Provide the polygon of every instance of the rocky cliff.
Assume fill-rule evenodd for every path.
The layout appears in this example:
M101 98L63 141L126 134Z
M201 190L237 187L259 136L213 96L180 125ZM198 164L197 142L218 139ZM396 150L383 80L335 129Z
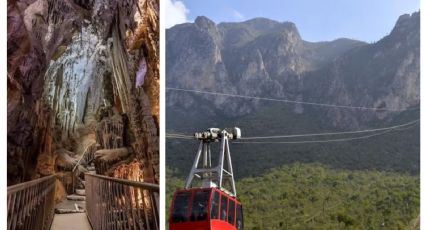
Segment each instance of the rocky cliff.
M420 37L419 28L420 16L418 12L411 15L404 15L400 17L392 31L378 42L353 49L345 53L329 64L318 70L305 74L304 80L306 100L324 102L332 102L332 104L351 105L360 105L385 109L391 111L385 111L366 113L362 111L355 113L345 110L328 110L328 117L332 117L335 125L358 127L362 124L375 118L391 120L393 116L398 114L403 110L418 110L420 98L419 92L420 70ZM327 89L325 90L314 90L316 89Z
M167 87L174 87L244 95L317 102L353 106L377 107L390 110L401 110L419 105L419 12L414 14L401 16L391 33L376 43L371 44L345 39L339 39L329 42L309 42L302 40L295 25L289 22L281 23L262 18L258 18L240 23L222 23L217 25L206 17L198 17L195 22L175 26L167 31ZM202 98L214 104L211 110L226 110L225 114L232 116L246 115L254 111L256 102L247 102L219 97L177 93L168 90L167 105L171 107L181 106L186 107L197 98ZM332 116L348 116L348 114L332 114ZM378 117L384 118L386 113L381 113ZM337 124L344 125L341 121Z
M240 23L222 23L217 25L205 17L198 17L195 22L176 26L168 30L166 35L167 47L167 86L215 91L220 88L220 92L243 94L252 96L295 97L299 96L300 86L300 75L308 71L312 71L329 62L345 51L366 44L361 42L347 39L340 39L330 42L323 42L315 43L303 41L295 25L289 22L280 23L268 19L258 18ZM224 97L211 99L216 106L225 106L229 114L242 115L251 112L254 107L252 103L223 103ZM172 97L168 97L167 104L172 105L179 96L169 92Z

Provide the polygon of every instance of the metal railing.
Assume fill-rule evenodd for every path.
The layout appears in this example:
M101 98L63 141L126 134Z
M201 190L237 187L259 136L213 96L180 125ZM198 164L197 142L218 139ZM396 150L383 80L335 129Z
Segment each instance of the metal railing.
M8 210L7 229L12 230L18 229L41 230L45 230L49 229L53 220L55 203L54 202L56 177L53 175L7 187L7 206Z
M159 185L139 182L116 178L92 174L85 174L86 186L86 203L87 215L94 230L111 229L150 229L154 230L159 229Z
M84 163L87 164L92 161L95 157L96 143L90 144L92 145L87 146L80 158L75 165L72 170L73 173L76 169L77 169L80 164L81 166L81 161L84 160Z
M84 154L83 153L85 163L88 165L89 164L93 161L95 157L95 153L97 149L96 143L94 143L90 145L86 151L88 152Z
M84 163L84 164L88 164L88 163L93 161L95 157L95 153L97 146L96 148L96 143L94 143L88 146L87 146L80 158L77 162L73 168L71 172L72 182L70 187L69 189L67 185L66 189L68 194L71 194L75 192L76 185L79 179L79 171L77 170L79 165L81 165L82 159Z

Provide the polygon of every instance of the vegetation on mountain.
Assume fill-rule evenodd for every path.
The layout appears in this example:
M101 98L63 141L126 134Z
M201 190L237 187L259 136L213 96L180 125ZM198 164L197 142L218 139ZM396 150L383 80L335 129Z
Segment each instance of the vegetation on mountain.
M237 183L238 197L244 205L244 213L245 229L367 229L406 229L414 223L419 214L420 198L419 200L420 186L419 176L371 170L346 170L334 169L318 164L305 164L296 163L273 169L263 175L241 179ZM167 209L168 211L172 195L175 190L183 187L183 179L171 176L173 170L169 169L167 179Z

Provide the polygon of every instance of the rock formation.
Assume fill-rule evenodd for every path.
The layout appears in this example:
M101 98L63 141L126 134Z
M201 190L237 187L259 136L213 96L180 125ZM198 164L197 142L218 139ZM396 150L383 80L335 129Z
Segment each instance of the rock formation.
M419 102L419 13L401 16L391 33L378 42L371 44L343 38L328 42L309 42L302 39L295 25L290 22L278 22L263 18L258 18L238 23L223 23L217 24L203 16L198 17L194 23L187 23L174 26L166 31L167 50L166 75L167 87L173 87L253 96L356 106L379 107L394 110L401 110L417 106ZM195 101L203 100L209 105L203 105L208 112L202 114L215 114L223 110L225 116L234 118L258 111L259 102L225 97L167 91L167 107L185 110L195 107ZM356 128L365 119L356 114L352 115L329 111L328 115L322 118L346 117L344 121L336 120L334 126ZM369 114L367 121L377 118L386 118L391 114L381 113L377 116ZM305 107L291 104L294 114L302 113Z
M8 152L8 186L35 178L56 173L63 183L62 190L67 190L68 183L64 182L65 174L69 174L74 168L78 160L88 161L93 156L95 164L102 165L101 172L107 175L156 183L159 182L159 50L159 0L63 0L14 0L8 2ZM127 167L139 174L138 178L125 174L119 174ZM134 168L134 162L140 162L138 170ZM84 168L76 167L77 171L84 172Z

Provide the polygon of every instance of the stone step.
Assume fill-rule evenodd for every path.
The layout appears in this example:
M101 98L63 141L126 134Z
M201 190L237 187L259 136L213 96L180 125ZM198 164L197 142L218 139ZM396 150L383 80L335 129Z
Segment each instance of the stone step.
M89 171L95 171L95 167L91 166L88 166L87 169Z
M92 174L96 174L96 171L94 170L90 170L86 173Z
M67 198L68 200L79 201L85 201L86 197L81 195L73 194L72 195L68 195Z
M85 196L85 189L75 189L75 193L78 195L83 196Z
M86 211L83 209L77 209L79 210L73 209L55 209L55 213L58 214L63 214L78 213L83 213Z

